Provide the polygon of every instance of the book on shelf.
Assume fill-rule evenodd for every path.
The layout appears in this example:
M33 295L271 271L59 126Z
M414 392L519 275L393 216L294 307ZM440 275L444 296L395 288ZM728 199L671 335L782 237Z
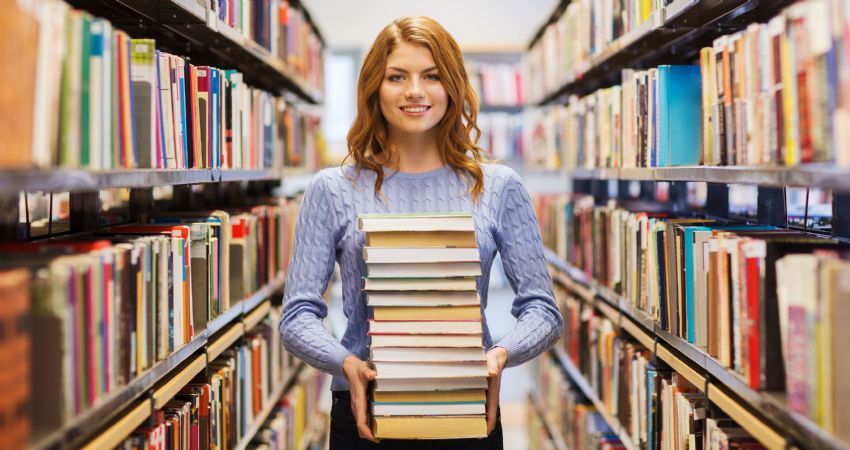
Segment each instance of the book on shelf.
M154 39L134 39L105 19L69 7L60 0L43 0L16 7L6 17L21 30L11 34L3 48L13 52L5 59L28 58L14 63L20 67L11 73L14 89L4 96L1 110L13 117L5 144L13 145L0 162L0 168L17 169L62 167L101 170L140 168L165 169L219 168L226 169L278 169L284 166L284 153L309 152L311 156L310 167L321 165L323 148L318 113L313 109L297 106L271 93L249 86L238 72L210 66L195 66L186 58L159 50ZM318 54L309 58L309 65L320 64ZM269 11L268 19L277 23L279 17ZM315 39L306 35L293 36L294 40ZM23 48L29 48L25 56L13 57Z
M3 301L3 307L0 313L0 324L4 331L0 337L0 356L5 363L0 370L3 379L9 381L9 386L4 388L2 401L0 401L0 414L4 419L0 428L0 432L4 437L4 442L11 447L25 447L28 443L33 422L29 414L33 387L31 381L32 372L38 369L29 361L32 348L32 338L28 331L32 325L29 316L32 303L30 288L31 276L27 270L21 269L12 270L0 270L0 297Z
M377 373L374 390L371 394L372 430L378 438L421 439L481 437L487 435L483 389L487 386L487 371L482 344L482 316L476 278L481 272L473 218L470 213L414 213L410 214L371 214L358 216L358 224L367 241L381 241L390 245L383 247L364 247L363 251L368 273L363 287L371 308L370 331L370 354ZM380 400L382 393L408 394L408 398L430 399L401 403ZM452 428L433 432L432 425L452 421ZM472 389L481 400L468 401ZM380 278L391 266L391 277ZM443 392L438 398L430 394L438 391Z
M233 448L243 440L263 409L271 402L278 402L271 395L275 388L279 386L288 370L287 357L278 344L280 339L276 325L280 312L274 309L253 329L248 331L244 339L226 351L209 365L207 374L202 373L184 387L161 409L155 412L150 423L132 432L122 445L129 447L149 448L159 444L164 448Z
M574 196L568 208L561 200L552 201L549 220L564 221L570 230L568 240L550 238L569 262L618 296L629 315L656 323L659 328L696 347L752 389L785 393L789 409L805 416L840 439L845 439L841 426L846 406L830 393L842 388L836 382L846 371L834 347L846 340L835 320L846 315L840 299L843 291L837 280L847 261L847 245L833 238L799 231L706 218L676 218L665 214L629 210L612 201L605 206L595 206L587 197ZM575 305L566 304L564 310L566 327L576 327L582 319ZM581 356L587 341L571 340L565 350L573 356Z
M296 203L280 202L276 205L263 205L251 209L252 213L218 211L174 212L151 215L149 224L117 226L98 230L89 239L61 239L0 245L0 268L23 267L33 274L26 288L33 298L31 338L33 354L25 360L32 363L32 425L40 434L56 430L73 418L93 408L191 341L215 319L241 300L272 280L284 267L290 246L277 244L291 238L291 214L295 214ZM238 296L229 298L228 283L233 283L230 267L245 267L250 282ZM242 253L233 251L241 218L253 222L251 233L267 238L241 243Z

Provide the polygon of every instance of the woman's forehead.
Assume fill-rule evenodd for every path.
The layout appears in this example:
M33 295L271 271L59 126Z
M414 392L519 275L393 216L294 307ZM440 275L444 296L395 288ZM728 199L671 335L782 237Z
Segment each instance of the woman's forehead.
M392 68L401 69L404 71L422 71L435 67L434 58L429 49L423 46L405 43L398 45L388 56L387 63L387 68Z

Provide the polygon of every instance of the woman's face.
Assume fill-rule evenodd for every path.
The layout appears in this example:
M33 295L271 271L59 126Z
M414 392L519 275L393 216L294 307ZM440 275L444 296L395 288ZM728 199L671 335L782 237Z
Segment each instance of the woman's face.
M383 115L387 121L390 132L412 134L426 133L439 123L447 111L448 96L443 86L430 50L422 46L402 43L388 55L387 65L379 93L381 110Z

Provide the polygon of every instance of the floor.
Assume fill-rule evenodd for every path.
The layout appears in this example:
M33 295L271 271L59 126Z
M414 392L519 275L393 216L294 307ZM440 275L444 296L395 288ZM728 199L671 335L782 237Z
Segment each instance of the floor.
M500 400L504 438L504 449L509 450L526 450L528 446L527 416L526 411L528 393L532 387L532 377L527 364L504 371L501 385ZM487 321L494 342L497 342L512 329L516 321L510 312L514 294L504 277L498 257L492 269L490 288L488 294L488 305L485 311ZM339 335L345 330L346 320L342 311L341 291L338 283L332 283L329 301L329 320L331 328Z

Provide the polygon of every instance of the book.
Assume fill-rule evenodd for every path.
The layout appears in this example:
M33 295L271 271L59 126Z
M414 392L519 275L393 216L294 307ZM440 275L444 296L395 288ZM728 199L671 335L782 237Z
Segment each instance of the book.
M480 320L482 315L480 305L473 305L467 306L451 306L431 307L419 306L415 307L397 306L377 306L372 308L374 320Z
M482 348L465 347L419 347L415 348L407 347L375 347L370 349L370 360L375 361L417 361L421 362L472 361L485 361L484 352Z
M481 334L482 330L482 326L481 322L475 321L377 321L371 320L369 323L369 334L373 335L384 334Z
M700 162L700 148L692 144L700 140L700 124L702 116L701 95L701 80L700 67L696 65L660 65L658 69L658 96L657 100L658 120L658 166L696 165Z
M368 306L404 306L413 307L422 306L431 306L435 307L446 306L465 306L480 305L480 300L477 292L461 290L456 291L379 291L365 292Z
M481 276L481 267L479 262L444 262L442 263L371 263L367 265L367 277L382 278L404 278L414 275L420 278L474 277Z
M486 391L481 389L472 389L468 390L440 391L413 391L407 392L377 391L373 394L375 403L406 403L410 404L423 403L475 402L484 402L486 397Z
M442 378L487 377L487 367L476 362L454 363L403 362L387 362L381 361L375 363L375 368L377 372L377 379L395 379L426 378L437 379Z
M382 232L371 232L367 234L365 245L371 247L477 247L475 236L466 231L386 231Z
M440 416L463 415L482 415L486 413L485 408L485 404L482 400L481 402L458 403L438 403L388 404L377 402L371 402L371 414L377 418L383 416Z
M379 278L367 277L364 288L367 292L380 291L473 291L477 288L477 283L476 279L472 277L452 278Z
M476 231L471 213L457 212L459 213L410 213L388 214L362 214L358 216L358 226L360 230L367 233L378 232L390 232L403 230L407 232L416 231L424 232L441 231L450 231L471 232Z
M487 387L487 381L486 377L472 377L450 378L441 377L436 379L422 378L407 378L395 379L391 378L383 379L376 379L375 384L375 392L386 391L390 392L427 391L451 391L477 389L483 389Z
M482 347L481 335L428 335L424 334L408 335L382 335L371 335L371 347L376 349L382 347L394 347L398 348L409 347L419 348L428 347Z
M486 420L484 416L470 415L472 416L407 417L403 416L373 417L372 430L375 436L382 439L437 439L460 438L481 438L486 437Z
M381 247L364 247L363 251L364 259L367 264L378 263L430 263L453 262L477 262L480 258L478 248L452 248L430 247L414 248L416 247L389 247L385 248Z

